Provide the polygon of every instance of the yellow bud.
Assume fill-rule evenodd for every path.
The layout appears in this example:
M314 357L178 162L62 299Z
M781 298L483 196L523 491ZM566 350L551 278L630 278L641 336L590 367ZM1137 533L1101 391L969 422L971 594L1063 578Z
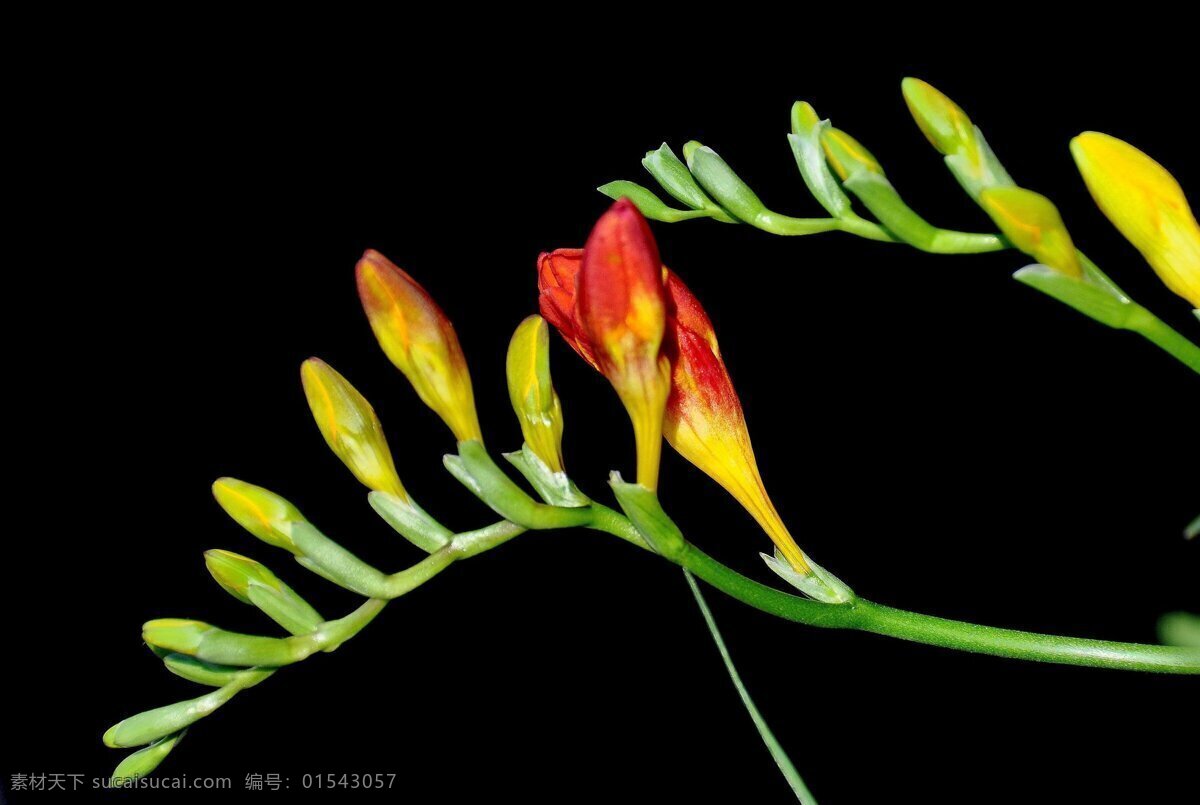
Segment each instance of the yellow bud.
M909 77L902 80L902 91L909 110L921 131L938 151L944 155L966 152L974 148L976 137L974 126L962 109L949 98L931 85L919 79Z
M217 480L212 487L214 496L219 504L239 525L264 542L296 554L298 550L292 540L291 531L294 524L307 522L298 509L284 498L264 488L233 478L225 477Z
M315 421L330 448L362 483L372 490L387 492L408 500L407 495L399 479L379 420L370 404L343 376L319 359L311 358L303 362L301 374L306 396Z
M1071 152L1093 198L1104 214L1143 256L1170 289L1190 302L1193 307L1200 308L1200 229L1179 184L1165 168L1145 154L1122 140L1097 132L1086 132L1071 140Z
M871 153L850 135L836 128L828 127L821 133L821 143L826 155L827 161L843 182L853 174L865 171L883 175L883 169Z
M980 192L979 200L984 209L1014 246L1034 258L1040 263L1072 277L1082 278L1083 274L1076 250L1055 205L1047 197L1026 189L1013 186L986 189Z
M545 320L536 314L525 319L517 328L510 343L507 356L507 376L510 399L520 424L525 442L536 455L554 472L563 472L561 448L563 422L560 400L552 385L549 363L549 334Z

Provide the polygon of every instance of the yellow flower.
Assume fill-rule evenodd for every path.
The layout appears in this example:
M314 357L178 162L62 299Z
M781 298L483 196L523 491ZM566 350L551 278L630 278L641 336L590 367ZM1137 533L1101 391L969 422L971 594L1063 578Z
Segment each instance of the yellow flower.
M1200 308L1200 229L1179 184L1167 170L1144 153L1119 139L1097 132L1086 132L1071 140L1071 152L1092 196L1102 211L1116 227L1138 250L1170 289L1190 302L1193 307Z
M980 193L979 202L996 224L1016 248L1033 257L1040 263L1077 279L1082 278L1083 274L1076 250L1055 205L1046 197L1027 189L1012 186L988 188Z
M407 495L398 476L380 423L371 405L343 376L319 359L311 358L303 362L301 374L306 396L315 421L330 448L362 483L372 490L386 492L407 500Z
M459 441L482 440L474 402L471 382L465 359L452 324L426 290L410 276L379 253L369 250L363 256L356 268L359 295L377 340L390 360L407 378L420 398L444 420Z
M537 315L531 315L518 326L510 343L507 356L507 376L510 399L519 420L525 442L534 453L554 472L563 472L561 445L563 426L561 403L551 381L549 362L549 335L545 320Z

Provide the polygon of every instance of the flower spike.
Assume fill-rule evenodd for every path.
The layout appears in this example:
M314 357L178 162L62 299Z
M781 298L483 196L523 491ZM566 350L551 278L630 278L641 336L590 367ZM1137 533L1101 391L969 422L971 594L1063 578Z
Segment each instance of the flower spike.
M410 276L376 251L368 250L357 264L356 271L359 295L375 336L389 359L407 378L423 402L436 412L450 428L458 441L482 440L468 368L453 325L429 294Z

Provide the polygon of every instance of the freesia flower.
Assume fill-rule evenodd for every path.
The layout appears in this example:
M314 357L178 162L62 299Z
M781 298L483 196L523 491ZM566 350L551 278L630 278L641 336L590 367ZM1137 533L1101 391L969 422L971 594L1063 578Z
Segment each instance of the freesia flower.
M356 271L359 295L377 340L390 360L407 378L421 399L443 419L459 441L482 440L468 368L452 324L429 294L410 276L377 251L367 250L357 265Z
M662 351L666 312L661 263L655 241L643 216L628 199L615 202L594 226L586 244L575 283L575 317L581 337L590 345L595 364L615 388L631 419L636 442L638 483L652 490L656 488L660 461L663 413L670 388L670 366Z
M1086 132L1071 140L1071 152L1093 198L1104 214L1143 256L1170 289L1187 300L1196 308L1200 308L1200 229L1180 185L1165 168L1138 149L1121 140L1100 132Z
M664 413L663 434L678 452L724 487L756 520L794 568L803 573L809 572L809 564L787 529L765 490L755 459L740 402L720 354L712 323L700 303L677 275L664 267L660 274L666 299L666 323L663 348L671 366L671 388ZM561 249L539 257L540 308L544 317L555 326L580 356L596 367L594 348L579 324L575 287L585 258L581 250Z

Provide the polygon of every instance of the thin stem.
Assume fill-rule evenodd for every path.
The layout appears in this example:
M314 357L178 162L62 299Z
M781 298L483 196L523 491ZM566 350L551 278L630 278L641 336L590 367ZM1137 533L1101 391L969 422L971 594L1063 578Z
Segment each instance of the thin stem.
M811 793L785 751L772 732L745 687L699 586L690 572L684 568L683 573L725 665L727 671L745 707L770 754L799 801L805 805L817 805L815 797Z
M1196 372L1200 374L1200 347L1182 335L1145 308L1141 308L1129 327Z

